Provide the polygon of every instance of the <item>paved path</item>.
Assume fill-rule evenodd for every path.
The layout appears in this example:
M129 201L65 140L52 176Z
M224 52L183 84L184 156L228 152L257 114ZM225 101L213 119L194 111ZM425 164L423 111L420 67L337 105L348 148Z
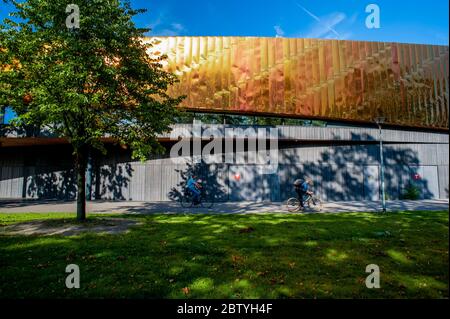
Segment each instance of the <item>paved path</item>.
M216 203L212 209L195 208L187 209L180 207L179 203L175 202L148 202L114 201L90 201L87 205L88 212L105 213L153 213L256 213L279 212L287 212L283 203L257 202L236 202ZM12 213L13 212L75 212L76 208L76 202L72 201L34 200L20 200L0 199L0 212ZM444 200L397 201L387 201L387 207L388 211L402 210L449 210L449 200ZM323 212L358 212L380 211L382 203L369 201L347 201L345 202L333 202L325 203Z

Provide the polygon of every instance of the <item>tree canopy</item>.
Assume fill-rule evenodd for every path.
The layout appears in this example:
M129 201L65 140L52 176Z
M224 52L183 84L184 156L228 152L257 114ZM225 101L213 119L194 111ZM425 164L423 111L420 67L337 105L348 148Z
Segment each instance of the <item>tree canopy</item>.
M111 137L122 143L130 146L133 158L145 159L152 152L160 151L161 147L157 141L157 135L169 130L177 111L176 106L183 98L167 96L166 89L177 80L174 75L163 70L161 62L166 57L156 58L149 55L148 50L152 44L143 40L148 29L137 28L132 17L146 10L136 10L131 7L129 0L75 0L71 2L79 7L79 27L73 23L75 11L67 8L68 2L60 0L28 0L24 2L13 0L2 0L12 3L16 10L0 24L0 105L9 105L18 115L13 124L18 125L32 125L41 127L58 136L67 138L73 147L79 178L83 179L87 150L91 147L104 151L102 137ZM78 180L78 196L82 196L80 188L85 181Z

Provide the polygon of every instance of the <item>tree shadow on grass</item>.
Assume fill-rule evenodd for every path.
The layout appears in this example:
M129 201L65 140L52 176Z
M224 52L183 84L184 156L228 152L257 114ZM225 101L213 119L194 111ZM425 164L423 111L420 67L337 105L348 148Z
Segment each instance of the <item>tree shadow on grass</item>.
M435 235L448 233L448 214L444 212L436 212L432 230L427 228L430 224L430 213L423 212L414 214L399 214L393 219L390 215L360 214L351 218L345 215L312 215L300 217L296 215L268 215L248 216L242 215L132 216L145 223L124 235L87 235L71 237L0 237L3 275L6 279L1 295L11 297L48 297L175 298L405 298L440 298L448 296L448 261L445 253L448 249L445 237ZM68 262L78 264L82 270L83 284L79 290L65 290L59 274ZM375 263L386 270L382 289L367 289L364 284L366 264ZM18 269L26 270L27 275L19 276ZM252 232L242 232L242 228L253 228ZM399 227L399 221L412 227ZM439 222L445 216L447 224Z

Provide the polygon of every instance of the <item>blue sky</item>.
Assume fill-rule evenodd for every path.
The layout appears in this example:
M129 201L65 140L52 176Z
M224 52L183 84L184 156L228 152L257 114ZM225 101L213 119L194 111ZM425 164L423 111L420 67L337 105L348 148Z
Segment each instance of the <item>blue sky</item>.
M152 27L154 35L182 35L271 36L298 37L331 38L376 41L391 41L411 43L444 44L448 45L449 5L447 0L410 1L374 0L278 0L266 1L233 0L223 1L216 0L178 1L174 0L154 1L135 0L134 5L150 9L147 13L136 19L137 24ZM365 24L366 16L365 7L372 3L379 5L381 27L377 29L368 29Z
M357 40L434 44L448 45L449 11L448 0L409 1L377 0L264 0L190 0L131 0L135 8L148 8L148 12L135 18L136 25L153 29L150 35L183 35L268 36L330 38ZM380 7L380 17L381 27L377 29L368 29L365 25L365 20L368 14L365 10L366 6L373 3ZM8 9L0 2L0 19L6 16ZM76 3L76 0L68 0L68 3Z

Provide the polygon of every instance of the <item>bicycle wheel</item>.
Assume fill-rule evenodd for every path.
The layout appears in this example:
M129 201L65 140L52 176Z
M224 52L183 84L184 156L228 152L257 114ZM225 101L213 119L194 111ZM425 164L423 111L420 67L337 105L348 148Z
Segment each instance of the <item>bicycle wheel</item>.
M212 207L214 203L214 197L207 194L202 194L200 198L200 202L202 207L207 209L212 208Z
M319 198L315 197L311 197L309 201L309 206L312 210L317 212L322 210L322 202Z
M193 196L190 194L186 194L182 196L180 200L180 203L183 208L188 208L192 207L193 203Z
M294 212L299 210L300 208L300 201L296 198L292 197L294 198L289 198L286 204L288 212Z

